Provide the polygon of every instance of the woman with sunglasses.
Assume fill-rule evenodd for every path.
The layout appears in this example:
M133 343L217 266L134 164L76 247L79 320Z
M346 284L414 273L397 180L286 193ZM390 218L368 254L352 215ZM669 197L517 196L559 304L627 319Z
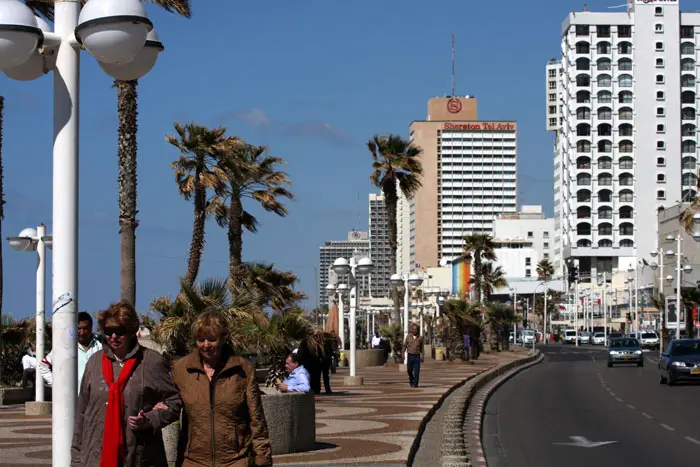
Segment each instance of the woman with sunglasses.
M160 428L179 419L182 403L164 358L157 352L141 347L137 340L139 319L133 307L127 302L119 301L98 314L98 323L105 336L105 346L88 360L83 377L77 407L72 450L72 467L166 467L167 463Z

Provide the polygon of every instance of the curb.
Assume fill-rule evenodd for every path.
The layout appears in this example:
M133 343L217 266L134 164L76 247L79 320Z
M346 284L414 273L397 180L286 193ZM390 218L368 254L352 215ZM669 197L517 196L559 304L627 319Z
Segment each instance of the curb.
M486 399L480 399L474 408L471 403L476 393L488 383L501 377L500 383L489 389L488 395L511 377L523 370L541 362L544 357L539 350L531 355L481 373L474 377L469 379L466 383L455 388L456 396L452 401L443 422L443 430L444 436L441 446L441 467L470 467L472 456L477 465L486 465L481 444L481 422ZM477 417L467 421L467 412L471 409L478 410ZM409 466L411 461L413 457L409 457ZM411 451L414 456L413 447Z

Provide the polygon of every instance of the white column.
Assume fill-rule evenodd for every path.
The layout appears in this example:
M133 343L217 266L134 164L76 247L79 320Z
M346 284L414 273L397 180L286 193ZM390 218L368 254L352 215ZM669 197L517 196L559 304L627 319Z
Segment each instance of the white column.
M408 276L404 280L404 290L405 288L404 297L404 318L403 337L405 343L408 335L409 319L409 312L410 302L409 304L410 296ZM404 364L408 365L407 364L407 351L404 356Z
M676 296L676 339L680 339L680 326L681 292L682 279L681 278L681 263L682 257L681 234L679 231L677 238L677 260L676 281L677 285Z
M635 269L634 288L635 286L634 295L635 319L635 329L638 333L640 331L639 326L639 308L638 293L639 289L638 278L638 273L639 269L638 265L639 264L635 265Z
M350 376L352 377L356 376L356 318L357 296L357 282L355 279L355 268L353 263L352 275L353 277L353 285L350 292L350 307L349 326L350 334L349 338L350 342L350 356L349 360L350 370Z
M579 284L577 279L575 282L575 297L576 303L574 308L575 310L575 318L574 322L575 334L575 346L579 346L578 337L578 319L580 299L579 292Z
M607 277L605 272L603 272L603 286L602 297L601 302L603 310L604 335L604 345L607 345L607 327L608 323L607 318Z
M341 351L345 351L345 343L344 308L343 295L340 293L337 294L339 306L339 323L338 329L341 346Z
M543 326L544 343L547 344L549 343L549 338L547 330L547 297L548 293L546 281L545 280L544 293L544 300L543 321L544 321Z
M44 239L46 235L46 225L40 224L37 228L37 235L38 239L37 248L37 263L38 261L36 276L36 338L35 349L36 353L37 369L35 377L35 400L38 402L44 402L44 384L43 379L38 369L38 365L45 356L45 341L44 337L45 323L45 299L46 295L45 290L46 266L46 245Z
M366 328L367 334L366 338L368 346L368 348L371 348L371 339L372 337L370 327L370 316L371 310L368 308L365 314L366 318Z
M80 11L80 2L76 0L55 1L55 31L63 40L57 52L56 67L54 73L54 137L53 160L53 283L52 303L53 347L52 436L52 466L57 467L69 467L71 463L71 447L75 417L77 388L77 328L78 288L79 138L79 87L80 49L71 44Z

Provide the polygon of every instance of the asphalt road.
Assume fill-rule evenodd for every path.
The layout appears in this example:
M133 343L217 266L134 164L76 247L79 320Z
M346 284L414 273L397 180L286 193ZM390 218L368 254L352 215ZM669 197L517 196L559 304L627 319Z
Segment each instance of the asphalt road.
M598 347L549 345L540 347L546 357L543 363L521 373L506 383L493 394L486 406L482 440L489 467L524 467L659 466L679 466L692 465L700 461L700 385L687 384L671 387L659 384L657 365L659 353L647 353L644 367L622 366L606 368L606 353ZM612 442L599 445L593 443Z

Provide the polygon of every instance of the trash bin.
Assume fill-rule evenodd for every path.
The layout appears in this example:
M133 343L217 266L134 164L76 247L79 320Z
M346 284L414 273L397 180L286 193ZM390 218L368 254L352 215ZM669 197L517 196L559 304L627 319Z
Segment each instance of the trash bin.
M445 359L444 350L443 348L436 348L435 351L435 360L438 361L442 361Z

